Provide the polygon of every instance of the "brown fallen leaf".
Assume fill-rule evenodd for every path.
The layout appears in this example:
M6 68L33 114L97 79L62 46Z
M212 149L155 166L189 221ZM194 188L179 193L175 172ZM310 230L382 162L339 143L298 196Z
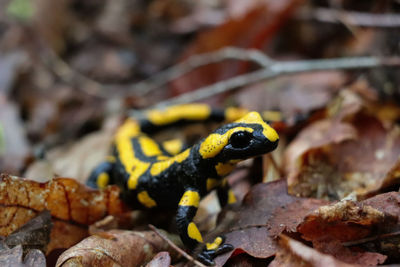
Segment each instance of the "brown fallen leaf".
M319 252L318 251L288 237L281 234L279 242L279 249L274 260L271 262L270 267L295 267L299 266L310 267L317 267L321 266L328 267L343 267L360 266L345 263L340 261L329 255L324 254Z
M44 255L40 250L34 249L30 250L24 257L23 254L23 249L21 245L18 245L13 248L9 249L7 248L0 251L0 266L4 266L27 267L46 267L46 259Z
M333 205L323 206L307 216L301 224L297 227L298 231L304 239L311 241L316 249L325 253L329 253L346 262L358 263L363 265L370 264L375 265L383 262L388 256L388 261L399 260L399 250L397 246L399 238L400 218L400 193L396 192L381 194L360 202L346 201L339 202Z
M306 217L302 223L298 226L298 230L306 240L323 240L327 238L344 242L363 238L371 234L373 230L373 225L378 225L384 222L385 218L384 213L368 205L364 205L350 201L342 201L333 205L323 206L319 207L316 211Z
M372 112L369 102L364 102L353 93L347 91L342 93L338 100L339 104L333 105L330 110L334 115L324 120L315 122L303 130L289 146L285 154L285 170L288 175L289 193L301 196L310 196L321 198L340 199L352 192L359 197L364 198L383 187L390 185L398 181L400 166L397 158L400 151L400 131L394 126L382 121L376 115L380 112Z
M246 253L254 257L261 258L267 258L273 256L277 249L275 237L285 230L289 231L295 229L298 224L302 222L303 218L310 212L318 207L327 203L323 200L300 198L288 195L286 183L283 179L275 182L255 185L252 189L246 196L243 201L242 206L237 213L233 225L231 224L228 229L223 232L226 238L226 243L231 244L236 248L232 252L226 253L216 258L215 263L222 266L229 258L242 253ZM223 220L220 224L224 224Z
M172 258L176 257L176 252L172 250L166 242L153 232L149 231L141 232L117 230L110 230L107 237L96 235L91 236L85 239L78 244L64 252L59 258L56 265L58 267L74 266L78 265L83 266L139 266L146 263L153 258L155 254L161 251L168 251Z
M50 241L47 247L46 255L48 255L55 250L60 249L67 249L76 244L85 238L89 235L87 227L80 225L59 220L52 218L53 226L50 235Z
M5 222L1 229L0 235L7 235L11 232L7 232L12 224L25 222L32 218L32 213L45 210L49 210L52 216L59 219L67 221L72 221L80 224L89 225L109 214L121 214L125 208L119 197L119 187L111 186L102 191L91 189L79 183L73 179L65 178L57 178L45 183L40 183L8 175L0 174L0 203L3 207L0 211L4 214L12 214L7 217L12 219Z
M159 252L158 254L154 256L154 258L145 266L148 267L167 267L171 266L171 258L168 252Z

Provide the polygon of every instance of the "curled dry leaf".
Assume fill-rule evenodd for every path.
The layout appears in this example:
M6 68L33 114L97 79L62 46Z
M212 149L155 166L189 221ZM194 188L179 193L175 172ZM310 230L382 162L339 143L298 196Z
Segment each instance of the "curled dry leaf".
M275 237L285 230L294 230L307 214L318 207L327 203L323 200L300 198L288 195L286 182L283 180L273 182L254 186L244 199L242 206L236 215L237 217L230 226L230 229L225 230L226 243L232 244L236 249L232 252L221 255L215 261L218 265L222 265L227 261L229 257L245 252L254 257L261 258L267 258L273 256L276 251L276 244ZM224 220L219 223L224 225Z
M24 258L22 245L18 245L11 249L6 249L0 250L0 266L5 266L28 267L46 267L46 259L44 255L40 250L34 249L30 250Z
M300 196L310 196L321 198L340 199L354 191L357 196L364 197L373 192L396 181L400 168L398 157L400 150L400 132L395 126L386 127L379 118L375 116L378 112L372 113L366 103L361 103L354 95L350 94L342 94L343 99L340 104L331 109L336 109L335 116L316 122L305 129L298 136L289 146L285 155L285 170L288 175L289 192Z
M390 260L398 260L399 251L397 246L399 238L400 216L400 193L396 192L381 194L366 200L360 202L346 201L340 202L330 206L325 206L321 207L313 213L308 215L298 227L298 232L302 234L303 238L312 242L315 248L325 253L328 253L344 261L365 265L369 264L374 265L384 262L387 255ZM366 250L375 252L377 253L365 252Z
M64 252L59 258L56 265L57 267L76 266L76 265L83 266L139 266L146 263L153 258L155 254L161 251L168 251L173 258L177 253L173 251L166 242L153 232L149 231L141 232L117 230L106 231L107 235L94 235L85 239L78 244Z
M307 216L302 223L298 226L298 230L306 240L321 240L329 238L330 239L339 240L344 242L363 238L369 235L373 230L372 226L382 223L384 221L385 217L384 213L370 206L350 201L342 201L333 205L320 207L313 213Z
M116 187L108 187L105 191L93 190L79 183L73 179L65 178L57 178L45 183L40 183L20 178L2 174L0 184L0 192L1 218L3 218L2 227L0 227L0 234L6 236L32 218L38 211L49 210L52 216L62 220L75 222L79 224L89 225L109 214L119 214L124 211L124 207L119 198L119 189Z
M336 259L332 256L321 253L316 250L305 245L281 234L279 242L279 249L274 260L271 262L270 267L295 267L299 266L316 267L322 266L329 267L343 267L360 266L345 263L340 261Z

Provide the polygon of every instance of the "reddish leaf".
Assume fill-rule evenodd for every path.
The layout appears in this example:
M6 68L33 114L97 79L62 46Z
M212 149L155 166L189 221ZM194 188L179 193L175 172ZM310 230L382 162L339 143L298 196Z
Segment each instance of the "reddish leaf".
M378 112L372 113L368 103L357 100L354 94L346 93L338 106L335 116L316 122L305 129L290 145L286 152L286 170L288 174L289 191L294 194L303 196L326 197L340 199L352 192L364 197L373 192L396 181L399 167L398 158L400 151L400 135L394 126L385 127L381 120L375 116Z
M236 46L248 48L263 48L279 29L287 20L303 0L286 0L274 5L274 1L261 4L240 18L235 20L231 20L209 31L200 34L190 47L189 46L184 54L184 58L197 54L214 51L227 46ZM178 79L172 83L173 93L178 94L233 76L236 74L242 73L248 69L248 64L241 62L227 62L229 63L215 64L196 69L195 71Z
M242 206L237 215L234 224L230 226L231 230L225 234L226 238L226 243L232 244L236 249L230 253L223 254L216 259L216 263L222 265L232 255L236 255L245 252L254 257L261 258L266 258L275 254L276 250L276 245L275 236L285 230L291 230L295 228L309 212L321 205L326 204L326 201L294 197L287 194L286 182L282 180L254 186L244 199ZM289 215L289 211L294 213ZM282 220L278 218L283 218L287 217Z
M331 239L343 241L348 241L363 238L371 234L373 230L372 226L383 223L385 219L384 213L370 206L357 203L350 201L342 201L333 205L327 206L323 206L305 218L303 222L298 226L298 230L306 240L323 240L328 238Z

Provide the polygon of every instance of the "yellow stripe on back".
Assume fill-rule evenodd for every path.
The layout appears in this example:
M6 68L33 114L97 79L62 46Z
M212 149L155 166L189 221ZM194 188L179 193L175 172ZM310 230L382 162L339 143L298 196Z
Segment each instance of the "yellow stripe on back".
M149 121L156 125L166 125L178 121L182 119L193 120L205 120L209 117L211 113L211 109L208 105L204 104L186 104L184 105L180 105L168 107L163 110L152 110L147 113L147 117Z
M190 154L190 149L188 149L183 152L173 157L169 158L165 160L160 161L153 164L150 170L151 175L155 176L158 175L171 166L174 162L180 163L186 159L187 159Z
M225 115L226 121L231 122L232 122L243 117L244 116L248 113L248 110L243 108L232 107L228 107L225 111Z
M150 163L140 161L135 155L132 145L131 138L137 137L140 133L141 135L139 124L134 119L128 119L119 129L116 134L115 141L115 145L118 152L120 161L125 168L125 171L129 174L128 185L128 189L135 189L137 185L138 180L143 173L147 170L150 165Z
M163 142L162 145L163 147L169 154L174 155L179 154L177 153L181 152L183 145L182 141L179 139L171 139L173 140L168 140Z
M138 141L141 147L142 151L145 156L150 157L155 156L163 154L162 153L158 145L155 141L150 138L146 136L143 136L139 137Z

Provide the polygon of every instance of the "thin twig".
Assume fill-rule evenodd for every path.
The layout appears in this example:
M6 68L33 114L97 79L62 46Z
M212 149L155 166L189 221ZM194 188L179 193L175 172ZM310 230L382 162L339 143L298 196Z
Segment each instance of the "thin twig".
M182 76L199 67L231 59L237 60L250 61L258 64L262 67L268 67L271 63L271 59L260 51L255 49L245 49L233 47L227 47L217 51L195 55L183 62L173 66L139 83L130 86L129 90L136 95L144 95L157 88L158 88L175 79Z
M204 267L208 267L196 260L195 259L180 248L177 246L163 234L161 232L160 233L156 227L150 224L149 223L149 228L153 231L161 238L167 242L170 246L189 261L196 265L197 266Z
M245 49L233 47L227 47L220 50L193 56L186 60L154 75L149 78L126 87L118 84L102 84L85 76L72 68L51 49L47 49L46 53L43 53L42 58L54 73L65 82L69 84L76 84L89 95L106 98L112 95L115 96L115 91L123 92L121 97L128 95L142 96L190 72L199 67L231 59L236 60L250 61L256 63L262 67L266 67L270 65L270 61L269 57L258 50L254 49ZM124 88L126 90L115 90Z
M354 69L369 68L387 66L400 66L400 58L395 57L391 58L363 57L355 57L353 58L323 59L315 60L289 61L286 62L270 60L270 65L262 69L238 76L209 85L188 93L184 94L178 96L159 103L153 106L152 108L161 108L167 106L186 103L194 102L222 93L233 90L246 85L283 75L290 74L313 71L332 70Z
M198 101L212 96L239 88L246 85L283 75L304 72L327 70L336 70L369 68L387 66L400 66L400 58L395 57L391 58L363 57L329 59L311 60L289 61L286 62L273 60L259 50L228 47L217 51L193 56L187 60L155 75L148 79L128 87L130 90L118 90L126 87L122 85L104 85L93 80L71 69L68 64L61 59L53 52L48 53L45 59L53 71L63 80L68 83L75 83L88 94L105 98L115 96L115 91L120 92L125 92L120 97L127 95L143 95L201 66L223 61L228 59L245 60L257 63L263 68L258 70L221 81L213 84L159 103L152 108L159 108L171 105L187 103Z
M318 8L308 9L300 10L298 16L302 19L312 19L317 20L322 22L333 23L340 23L344 22L349 25L355 26L370 27L384 27L389 28L396 27L400 27L400 14L395 14L385 13L381 14L369 13L353 11L348 11L326 8Z

